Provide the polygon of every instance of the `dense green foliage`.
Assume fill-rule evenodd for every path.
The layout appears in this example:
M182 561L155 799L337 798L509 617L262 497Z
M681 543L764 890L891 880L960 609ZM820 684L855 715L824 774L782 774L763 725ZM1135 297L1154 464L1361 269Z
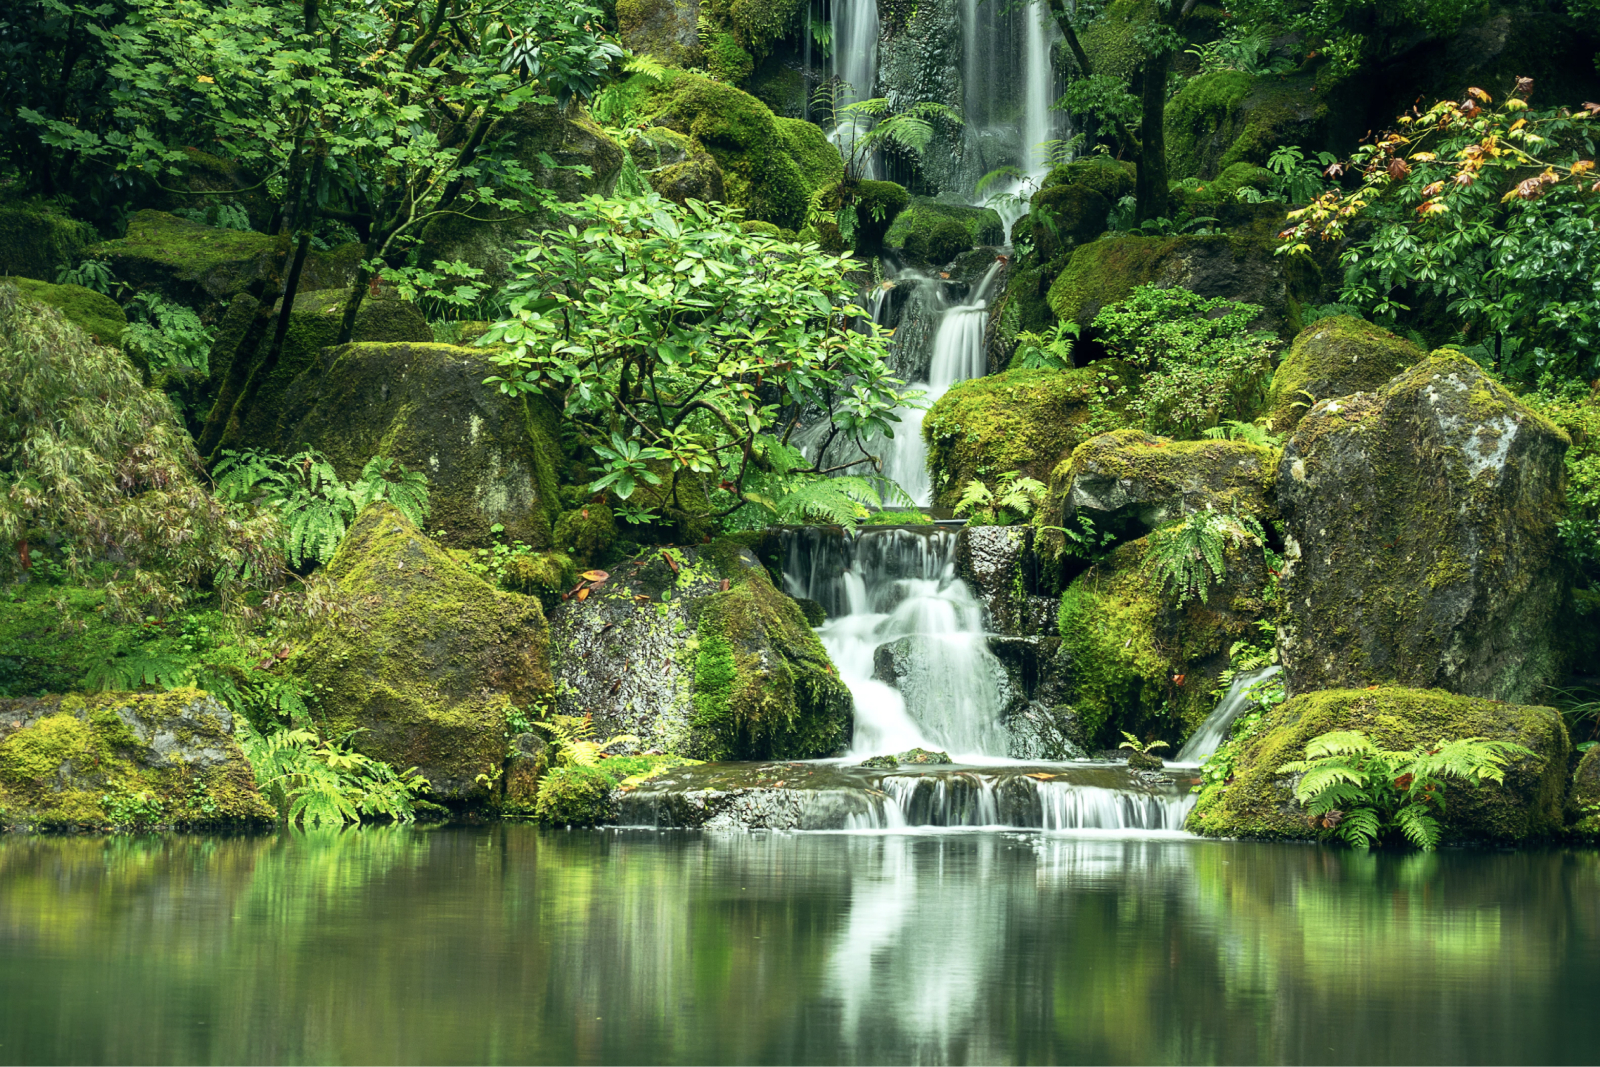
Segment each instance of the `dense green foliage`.
M1437 814L1445 809L1445 784L1454 779L1471 786L1504 781L1505 764L1514 757L1534 755L1530 749L1514 743L1473 738L1451 740L1396 752L1377 747L1362 732L1344 731L1321 735L1307 743L1304 759L1279 766L1278 773L1302 775L1295 787L1295 798L1306 806L1308 820L1361 850L1396 834L1415 847L1432 851L1441 836Z
M1231 515L1208 509L1193 512L1182 520L1156 530L1150 536L1147 560L1162 594L1172 596L1178 605L1197 596L1203 604L1209 602L1211 586L1222 581L1227 571L1226 553L1231 545L1241 548L1264 547L1265 535L1258 520L1248 515Z
M315 733L301 729L283 729L263 737L249 730L242 739L242 746L255 771L260 789L277 804L281 818L290 824L313 828L358 822L364 817L413 822L420 794L429 786L414 767L399 773L385 763L373 760L333 739L319 739Z

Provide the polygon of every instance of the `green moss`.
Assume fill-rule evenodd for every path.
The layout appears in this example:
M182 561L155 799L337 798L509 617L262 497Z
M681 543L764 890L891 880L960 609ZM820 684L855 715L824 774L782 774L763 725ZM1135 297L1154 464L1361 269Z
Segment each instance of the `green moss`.
M1305 743L1334 729L1360 731L1383 748L1397 750L1448 740L1475 737L1516 742L1536 753L1510 764L1504 785L1472 790L1455 784L1446 789L1447 806L1443 821L1447 840L1472 840L1511 843L1545 836L1559 830L1570 745L1564 724L1553 709L1464 697L1437 690L1374 688L1317 691L1301 695L1272 710L1260 731L1239 744L1233 783L1207 792L1189 817L1188 829L1214 836L1284 839L1327 839L1328 831L1312 830L1292 797L1291 778L1276 772L1285 763L1304 758Z
M775 238L779 237L784 232L779 227L771 223L755 220L748 220L740 223L740 228L743 232Z
M1134 194L1135 169L1132 164L1113 160L1104 156L1096 155L1053 168L1040 186L1042 190L1069 185L1082 186L1092 190L1114 205L1123 197Z
M1123 425L1117 400L1100 391L1107 378L1126 373L1122 363L1113 361L1070 371L1016 369L956 384L933 405L923 421L923 434L928 443L935 506L953 507L966 483L976 476L991 480L1016 469L1044 482L1058 463L1089 436Z
M756 98L733 87L696 74L681 73L660 89L650 110L654 121L693 138L714 158L721 169L727 201L744 209L750 218L772 222L784 228L798 230L804 221L807 201L813 189L772 111ZM807 161L811 160L811 148L797 140ZM790 131L792 138L804 136Z
M128 323L123 309L107 296L78 285L56 285L24 277L9 277L0 280L14 285L22 294L58 309L69 320L100 343L115 347L120 344L121 333Z
M273 813L258 792L251 770L234 740L229 711L200 690L180 689L162 693L114 693L0 701L0 816L8 825L44 829L107 829L117 822L116 798L144 798L144 808L157 824L218 827L265 824Z
M1077 247L1067 265L1052 284L1047 299L1052 312L1060 319L1087 326L1103 307L1126 299L1134 288L1152 281L1181 245L1178 237L1116 237Z
M1264 166L1274 149L1289 144L1303 144L1314 139L1315 127L1327 116L1326 85L1318 85L1309 77L1254 76L1231 70L1200 75L1188 81L1167 104L1165 115L1169 176L1175 180L1191 177L1214 178L1240 162Z
M140 626L115 624L106 618L104 590L33 581L0 587L0 697L39 696L49 692L60 693L80 688L89 665L102 662L138 640Z
M214 229L160 211L144 210L131 216L125 237L95 245L90 253L108 260L118 278L138 289L158 292L168 300L194 308L205 321L216 321L227 301L263 272L278 269L287 251L287 238L246 231ZM350 244L329 252L310 252L303 269L300 286L306 292L340 287L348 284L360 255L360 245Z
M1272 428L1280 433L1294 428L1314 401L1380 388L1397 374L1424 359L1425 352L1408 341L1363 320L1343 315L1321 319L1300 333L1274 375L1266 404Z
M516 555L507 561L501 580L502 586L512 591L538 597L545 606L551 606L560 595L575 584L577 567L572 557L562 552L551 551Z
M1574 772L1568 803L1568 809L1576 831L1580 834L1590 837L1600 836L1600 746L1590 747L1580 760Z
M638 53L651 55L664 62L683 68L699 66L703 61L693 9L684 5L683 11L674 0L616 0L616 14L621 34L630 48Z
M705 597L696 607L695 659L692 681L693 731L702 738L699 753L710 759L813 758L835 754L849 744L850 697L796 602L775 589L762 568L745 566L738 544L723 540L706 548L714 573L727 577L728 588Z
M419 533L391 505L371 504L356 520L326 571L338 599L353 611L348 621L330 618L295 655L290 667L313 687L323 730L334 737L356 729L354 745L367 755L400 768L417 766L440 798L462 800L481 796L477 775L498 773L505 759L506 708L546 698L551 690L548 627L537 599L497 591L458 566L441 547Z
M590 503L563 513L555 526L552 542L563 551L570 553L580 565L586 567L600 560L618 537L618 529L611 509L605 504Z
M262 380L249 382L236 402L220 447L235 450L261 442L281 440L280 420L288 409L286 400L291 384L318 365L323 349L333 345L337 339L348 294L347 290L298 292L279 356L272 368L257 372ZM355 342L431 342L434 334L417 307L386 292L382 296L363 299L352 335ZM246 295L234 300L228 311L230 334L243 335L240 321L253 314L255 302ZM215 344L212 351L222 365L208 368L213 381L221 383L237 353L221 352ZM264 356L271 343L271 335L263 339L256 358ZM283 442L286 451L297 451L289 442ZM245 396L252 398L247 408Z
M774 56L759 66L756 72L746 83L745 88L780 117L801 118L806 114L808 98L806 76L801 72Z
M54 282L60 269L74 266L89 246L99 239L92 226L39 207L13 205L0 207L0 275L11 275Z
M817 190L836 186L844 177L843 161L838 148L828 141L826 133L815 123L793 118L775 117L775 122L780 133L784 149L799 168L808 196Z
M884 237L884 244L918 263L941 265L968 249L982 245L1000 245L1005 239L1004 223L993 209L946 204L926 197L912 197L909 203L895 218Z
M742 42L758 56L766 56L773 44L789 34L797 26L797 16L807 5L807 0L731 0L726 5L727 16L738 32Z
M862 236L862 246L881 244L884 235L893 222L908 205L911 199L907 191L897 183L885 181L862 181L857 183L854 190L858 228Z
M540 821L553 825L590 826L614 821L616 810L613 795L617 784L608 774L596 768L572 765L555 768L540 781L534 811Z
M1153 0L1112 0L1102 16L1080 34L1080 40L1095 73L1122 79L1132 78L1144 61L1145 54L1140 42L1140 29L1153 18Z
M754 72L755 60L741 45L734 35L727 33L716 33L711 36L705 48L705 59L707 72L717 80L733 85L741 83Z
M1032 198L1028 219L1033 238L1035 253L1041 262L1047 262L1079 245L1094 241L1104 233L1114 202L1088 185L1074 183L1049 185L1040 189Z

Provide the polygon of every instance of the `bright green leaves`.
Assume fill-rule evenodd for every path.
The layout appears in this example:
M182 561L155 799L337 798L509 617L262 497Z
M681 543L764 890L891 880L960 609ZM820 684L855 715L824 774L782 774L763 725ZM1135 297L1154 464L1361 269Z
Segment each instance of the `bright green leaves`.
M1146 561L1164 595L1174 596L1178 606L1196 597L1206 604L1212 585L1224 579L1227 570L1226 553L1230 543L1242 547L1263 547L1266 535L1255 517L1232 515L1207 509L1189 514L1185 519L1156 530L1149 537L1150 548Z
M587 492L596 493L609 489L623 500L627 500L641 481L651 485L659 485L663 479L647 467L650 462L668 458L669 453L659 448L641 447L635 440L625 440L613 432L610 447L596 443L594 450L604 461L601 475L587 486Z
M283 729L263 738L247 727L241 730L241 746L255 771L260 789L277 805L281 816L290 824L308 828L335 827L360 821L362 817L385 817L397 822L413 822L420 795L428 790L430 783L413 767L400 773L382 761L374 760L334 740L322 740L305 729Z

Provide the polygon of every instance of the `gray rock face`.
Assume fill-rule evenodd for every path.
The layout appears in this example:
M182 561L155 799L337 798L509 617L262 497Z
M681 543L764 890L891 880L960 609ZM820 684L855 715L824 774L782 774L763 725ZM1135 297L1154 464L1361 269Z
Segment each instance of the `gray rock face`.
M1083 730L1076 713L1067 705L1051 707L1038 703L1031 703L1008 718L1007 724L1012 740L1009 756L1016 759L1054 761L1083 758Z
M1166 523L1207 508L1264 517L1268 510L1264 496L1271 483L1276 455L1272 450L1240 441L1216 440L1178 442L1132 430L1120 430L1095 437L1075 450L1064 476L1057 476L1053 495L1064 496L1062 515L1088 515L1101 530L1119 527L1137 537Z
M1286 448L1276 476L1278 503L1286 524L1284 611L1277 640L1290 693L1388 683L1521 703L1554 674L1559 664L1551 630L1561 592L1555 525L1559 508L1567 435L1491 381L1473 361L1446 349L1411 368L1378 391L1320 402L1305 416Z
M914 14L904 23L886 25L879 47L878 90L874 93L870 87L859 87L858 99L882 94L896 112L922 101L939 101L958 105L963 98L961 17L958 0L926 0L913 7ZM967 173L981 164L976 160L968 160L963 131L940 129L924 155L920 166L931 185L942 190L963 189L984 172L979 169L970 180Z
M613 568L610 579L584 601L569 600L551 612L552 646L560 711L594 716L597 735L634 734L643 746L701 759L813 758L836 754L848 744L852 721L850 696L796 602L776 590L754 554L729 540L706 546L661 548Z
M961 530L957 543L956 575L968 582L984 606L992 631L1008 636L1052 635L1055 631L1056 599L1041 595L1039 565L1032 551L1033 530L1028 526L968 526Z

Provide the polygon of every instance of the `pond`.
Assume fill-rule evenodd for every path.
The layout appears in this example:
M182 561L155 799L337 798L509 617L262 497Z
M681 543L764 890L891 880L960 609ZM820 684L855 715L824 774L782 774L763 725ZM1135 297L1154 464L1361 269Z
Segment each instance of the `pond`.
M695 1063L976 1062L1593 1062L1597 1045L1590 1023L1600 978L1600 854L1565 851L1366 856L1314 847L1204 841L1177 836L961 832L807 834L550 830L502 824L483 828L383 829L252 837L0 837L0 1062L408 1062Z

